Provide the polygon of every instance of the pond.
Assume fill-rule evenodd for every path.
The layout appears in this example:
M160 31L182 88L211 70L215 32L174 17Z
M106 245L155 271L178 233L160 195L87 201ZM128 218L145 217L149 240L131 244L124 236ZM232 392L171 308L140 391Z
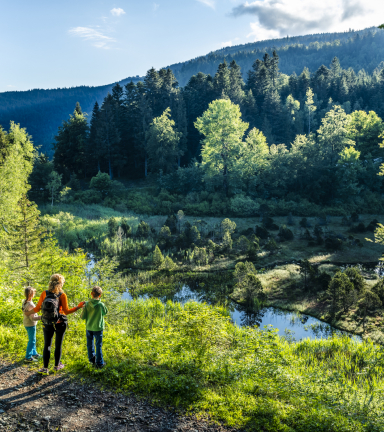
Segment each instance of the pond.
M230 311L232 320L235 325L257 327L262 329L266 326L272 326L278 330L278 334L287 338L292 341L298 341L305 338L318 339L324 339L336 334L345 334L349 335L355 339L360 341L360 337L336 329L329 324L307 315L296 312L287 311L272 307L263 308L257 311L247 311L237 304L232 302L227 306ZM206 301L206 297L204 292L198 292L187 286L183 286L179 291L175 292L172 296L160 297L162 301L170 300L184 304L189 301L194 301L199 302ZM132 299L129 293L123 293L123 299L128 300ZM147 296L143 296L140 298L147 298Z

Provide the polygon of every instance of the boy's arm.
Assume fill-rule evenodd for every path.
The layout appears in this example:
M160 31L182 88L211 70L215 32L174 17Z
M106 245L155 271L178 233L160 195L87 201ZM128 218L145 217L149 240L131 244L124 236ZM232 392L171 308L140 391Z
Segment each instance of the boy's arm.
M105 305L104 303L103 305L103 315L106 315L108 312L108 310L106 306Z

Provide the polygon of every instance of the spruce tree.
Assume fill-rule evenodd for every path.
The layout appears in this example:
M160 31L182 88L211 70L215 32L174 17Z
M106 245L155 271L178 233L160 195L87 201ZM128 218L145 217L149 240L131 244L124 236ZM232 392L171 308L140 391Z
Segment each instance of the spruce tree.
M161 267L164 261L164 258L158 246L156 245L153 255L153 265L157 268Z
M20 200L18 206L18 216L11 232L10 250L9 251L15 265L14 271L20 274L27 284L30 285L34 277L33 267L36 261L40 257L41 251L41 242L45 231L39 225L39 217L40 213L35 204L29 201L25 195Z

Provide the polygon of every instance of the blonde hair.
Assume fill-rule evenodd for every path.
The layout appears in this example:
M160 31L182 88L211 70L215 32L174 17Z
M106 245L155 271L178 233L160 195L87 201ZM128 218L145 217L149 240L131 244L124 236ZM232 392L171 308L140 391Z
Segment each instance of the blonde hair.
M50 278L48 290L53 293L56 294L62 293L63 292L62 288L65 282L65 278L60 274L53 274Z
M28 287L25 287L24 292L25 298L22 303L22 309L24 309L26 302L30 301L29 300L30 295L31 295L34 288L30 286L26 286Z

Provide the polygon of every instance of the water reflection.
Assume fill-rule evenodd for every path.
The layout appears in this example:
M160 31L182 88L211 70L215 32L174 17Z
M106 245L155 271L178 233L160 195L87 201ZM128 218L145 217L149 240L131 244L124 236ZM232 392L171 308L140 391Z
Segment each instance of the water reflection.
M184 304L189 301L204 302L211 304L224 304L230 312L232 320L235 325L258 328L262 329L267 326L271 326L278 330L278 334L290 341L298 341L305 338L318 339L327 338L337 334L345 334L349 335L358 341L361 338L336 329L330 325L310 316L292 311L286 311L271 307L264 308L256 311L248 309L229 300L225 292L219 293L212 293L202 287L197 285L192 288L184 285L175 292L159 296L162 302L170 300ZM122 298L128 300L132 299L129 293L125 293ZM149 298L147 294L139 298Z

